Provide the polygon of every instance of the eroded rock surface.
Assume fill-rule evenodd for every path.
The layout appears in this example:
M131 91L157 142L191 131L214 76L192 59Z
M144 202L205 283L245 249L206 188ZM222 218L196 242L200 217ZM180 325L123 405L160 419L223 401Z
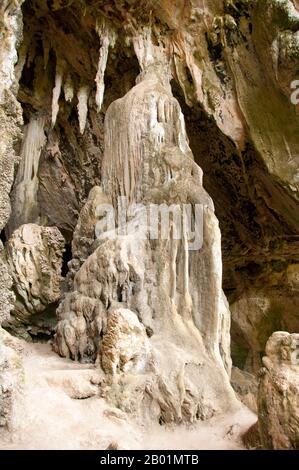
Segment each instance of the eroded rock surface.
M232 332L234 344L232 350L232 354L235 364L249 372L257 374L262 364L261 360L269 337L272 335L273 331L285 330L291 332L295 332L299 331L299 307L298 290L299 286L298 279L298 266L292 265L279 275L273 287L266 287L263 289L249 289L235 302L231 305L232 323ZM279 284L281 280L282 285Z
M256 376L247 372L243 370L238 369L237 367L232 367L231 381L232 385L239 399L251 410L255 413L257 413L257 400L258 382Z
M15 404L22 389L24 379L21 355L22 349L22 345L20 341L12 337L0 327L0 427L12 428L19 418L14 414L15 408Z
M68 282L70 289L72 286L74 276L84 262L94 250L94 243L96 239L96 233L95 228L105 214L106 212L98 213L98 208L100 209L104 206L110 203L110 202L100 186L94 186L91 190L85 203L79 215L77 223L73 234L72 247L72 259L69 263Z
M258 394L258 407L259 425L262 442L263 447L269 449L299 449L299 334L291 334L284 332L275 332L271 337L267 343L266 350L266 355L263 359L264 368L260 371L260 380Z
M32 317L37 316L46 309L49 305L54 304L61 298L61 276L62 256L65 242L63 237L56 227L42 227L35 224L25 224L15 231L9 240L7 245L8 259L11 274L13 278L13 284L16 295L16 300L12 317L6 324L15 325L16 329L19 324L30 325L32 321Z
M21 104L16 100L17 84L15 77L14 67L17 61L17 49L22 37L22 16L21 7L22 1L14 2L3 0L0 5L0 232L5 226L10 216L10 200L9 196L14 176L14 168L17 158L14 146L21 137L22 113ZM14 396L21 384L21 363L18 353L12 345L16 344L1 327L2 323L8 319L14 302L14 296L11 290L12 281L7 264L7 256L2 241L0 241L0 426L9 426L12 422Z

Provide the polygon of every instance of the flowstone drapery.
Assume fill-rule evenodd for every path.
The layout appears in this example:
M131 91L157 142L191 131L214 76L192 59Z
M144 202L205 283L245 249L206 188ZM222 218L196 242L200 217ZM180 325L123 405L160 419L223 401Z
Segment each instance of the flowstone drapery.
M118 216L119 196L124 197L130 206L130 214L122 236L117 235L117 230L99 234L95 249L76 273L72 290L67 294L58 311L59 321L53 347L60 355L88 361L96 361L105 373L101 389L103 396L125 410L147 414L161 422L205 420L217 412L229 409L237 403L229 382L230 367L229 336L230 315L222 292L220 233L212 202L202 185L202 170L195 164L186 136L183 116L178 103L172 95L166 63L159 48L151 45L147 32L141 35L135 46L142 70L135 87L122 98L112 103L107 112L105 120L105 151L102 169L102 187ZM150 204L183 207L190 204L196 236L202 235L203 243L191 250L190 237L185 223L173 216L169 218L168 237L151 240L152 220L145 221L141 203L148 208ZM174 236L177 230L181 230L181 237ZM201 213L200 223L196 216Z

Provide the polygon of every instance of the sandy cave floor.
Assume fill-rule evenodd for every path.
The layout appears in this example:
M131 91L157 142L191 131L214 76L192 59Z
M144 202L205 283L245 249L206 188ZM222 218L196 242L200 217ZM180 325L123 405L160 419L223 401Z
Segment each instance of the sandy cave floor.
M188 426L165 427L158 424L147 427L134 421L131 417L108 405L102 398L95 396L83 399L76 399L69 397L76 393L76 387L82 388L83 383L90 387L90 381L85 380L96 371L93 365L75 363L71 360L59 358L51 349L50 344L25 343L23 356L25 375L25 386L16 403L14 426L10 432L0 431L0 449L105 449L112 443L117 443L119 449L164 449L185 450L222 449L227 450L244 449L240 437L256 420L256 416L243 405L236 413L211 419L207 422L201 422Z

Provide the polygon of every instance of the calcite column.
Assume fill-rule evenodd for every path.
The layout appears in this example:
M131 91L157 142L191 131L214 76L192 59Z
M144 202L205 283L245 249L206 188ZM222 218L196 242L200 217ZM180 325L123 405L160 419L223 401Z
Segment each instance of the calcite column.
M159 48L152 45L147 31L134 43L142 71L135 86L122 98L111 104L105 117L105 151L102 169L102 185L116 217L115 228L105 233L98 231L99 238L92 252L75 275L73 289L65 298L58 310L59 320L54 346L59 355L96 361L106 374L102 385L102 395L126 411L148 415L161 423L208 419L216 413L227 411L238 405L229 382L230 367L229 338L230 315L222 291L221 237L212 201L202 186L202 170L195 164L185 131L184 119L179 105L171 91L167 62ZM170 217L165 236L151 236L157 228L148 214L155 209L161 210L175 206L186 218L177 218L174 211ZM129 208L129 214L120 231L120 196ZM196 224L195 239L191 241L186 223L188 209L192 220Z

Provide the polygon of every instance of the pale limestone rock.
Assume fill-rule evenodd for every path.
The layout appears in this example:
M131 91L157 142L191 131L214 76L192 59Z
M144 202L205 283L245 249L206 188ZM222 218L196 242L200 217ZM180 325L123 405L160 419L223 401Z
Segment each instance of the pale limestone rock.
M128 309L122 308L114 308L109 314L107 322L107 328L102 341L100 356L103 369L107 374L115 375L119 371L131 373L143 373L150 360L150 346L144 325L138 319L136 314Z
M72 75L68 74L65 81L63 86L65 99L68 102L72 102L74 95L74 87L71 76Z
M13 283L12 278L7 265L7 259L5 251L2 242L0 242L0 286L1 298L0 321L0 326L6 320L8 320L10 313L13 308L14 303L15 299L14 295L11 289Z
M184 119L178 103L172 96L168 74L164 72L160 48L151 45L148 33L140 35L138 45L142 72L135 87L123 98L112 103L107 112L105 122L105 152L102 170L102 186L118 215L118 196L127 196L129 205L129 217L122 229L124 233L120 237L114 227L107 227L108 233L101 229L94 251L85 261L75 275L72 292L66 295L58 310L59 321L53 348L60 354L77 359L98 361L106 373L106 386L102 385L102 395L125 411L147 415L162 422L176 422L210 418L214 414L234 407L237 403L229 382L230 365L229 352L229 316L221 288L222 276L220 231L211 200L202 187L202 171L195 163L186 137ZM201 207L203 216L197 227L199 236L202 228L203 244L189 251L187 227L174 217L167 229L167 239L150 240L149 236L156 228L151 220L146 225L144 209L137 203L177 204L179 208L188 203L196 210ZM172 234L182 228L181 239L175 240Z
M270 338L266 347L266 355L263 359L264 368L260 371L260 380L258 394L258 405L259 427L263 447L269 449L299 449L299 334L291 334L284 332L276 332Z
M57 116L59 111L59 100L61 92L63 79L64 70L63 63L57 58L56 72L55 79L55 85L53 89L52 102L52 126L54 127L56 123Z
M69 263L68 283L72 286L73 279L75 274L83 263L94 250L94 243L96 238L95 227L100 221L104 214L99 214L97 209L109 204L109 200L100 186L94 186L90 192L86 202L81 211L73 234L72 247L72 259Z
M101 41L101 47L99 53L99 57L96 78L95 77L96 87L96 91L95 102L97 107L97 111L100 112L102 107L104 96L105 87L104 80L105 71L107 66L108 55L109 51L109 46L114 47L116 39L116 35L114 31L108 25L105 21L98 21L96 25L96 30L98 34Z
M80 133L83 134L85 129L87 119L88 109L88 99L90 91L90 90L89 86L85 85L81 85L77 93L78 103L77 107Z
M221 292L220 235L211 202L202 190L201 171L194 163L185 135L184 122L177 102L173 99L168 82L168 74L181 85L192 120L203 130L201 118L216 122L207 131L216 150L204 147L195 158L202 165L203 153L210 162L207 167L205 183L213 195L223 227L226 261L236 276L231 291L238 287L240 273L235 267L242 268L246 279L252 261L267 262L276 274L278 260L288 263L286 283L292 290L273 294L254 287L240 296L233 308L234 320L250 352L244 367L258 371L266 339L277 326L298 332L298 267L293 263L298 257L296 245L298 218L298 116L290 98L290 85L298 71L298 1L213 0L188 2L163 0L142 5L132 0L126 11L119 2L88 4L88 15L81 7L81 2L41 2L34 0L24 8L26 19L26 42L19 52L19 62L15 72L16 48L21 28L21 0L1 2L0 93L0 226L5 227L9 213L9 194L13 178L14 148L21 122L21 110L11 90L17 91L17 81L22 77L19 98L24 105L24 115L28 118L16 186L26 176L27 180L12 195L14 228L29 222L57 225L67 231L70 241L77 217L77 212L92 186L100 183L101 169L93 179L93 168L101 168L100 144L91 125L93 108L100 109L103 101L105 72L109 83L105 104L122 95L132 86L118 75L127 58L133 66L132 54L136 54L142 73L137 84L124 99L111 105L106 116L106 150L103 168L103 188L115 205L118 194L129 196L131 202L204 202L205 233L208 237L199 256L187 251L185 240L171 243L140 243L133 258L126 250L135 250L134 239L114 241L102 239L97 249L92 228L98 221L96 216L82 212L74 236L71 276L78 272L74 290L66 299L59 310L62 320L58 327L56 347L62 355L97 359L112 309L110 304L115 301L135 312L154 343L160 316L162 308L183 316L184 321L194 323L208 352L230 372L229 312ZM169 392L161 378L161 391L152 393L168 421L179 416L180 407L175 386ZM11 281L6 265L6 253L1 249L1 305L0 322L9 315L13 299L9 292ZM50 151L41 171L39 161L46 134L50 142L48 123L36 121L36 116L50 116L52 107L52 125L57 121L57 151ZM116 51L108 58L109 39L104 28L99 32L96 19L103 14L116 24L120 35ZM72 120L72 102L76 93L79 100L78 105L80 132ZM157 374L169 376L169 364L161 364L156 358ZM66 74L53 59L55 54L67 60ZM160 397L164 394L177 404L170 411ZM211 128L221 134L220 150L210 133ZM152 286L157 299L154 303L150 287L138 290L145 279ZM141 214L131 214L132 224L142 225ZM195 151L204 139L200 131L199 137L192 147ZM100 36L101 50L94 34L88 34L93 27ZM190 401L184 409L184 414L196 408ZM230 232L231 224L238 234L236 243ZM217 186L222 179L226 188L223 193ZM188 335L181 333L181 344L187 342ZM63 88L66 102L58 102ZM151 27L141 29L144 18ZM235 143L228 151L226 145L230 139ZM86 211L95 209L89 199ZM115 400L121 399L116 383ZM262 286L264 279L255 279L256 285ZM113 82L121 82L120 88L114 88ZM164 349L162 339L156 350ZM115 246L120 253L114 257ZM34 18L46 18L40 22Z
M20 127L22 123L22 112L21 107L15 96L15 81L14 66L17 60L17 47L22 35L22 18L21 7L22 1L15 4L7 0L3 0L0 5L0 230L2 231L6 224L10 214L10 200L9 195L13 182L14 168L17 158L13 147L21 136ZM12 306L13 298L10 292L12 281L8 271L2 241L0 244L0 305L0 326L4 319L8 319Z
M220 307L219 312L220 316L219 327L219 347L221 356L226 370L230 378L232 370L231 347L230 329L231 327L231 314L228 302L223 292L222 297L220 303Z
M26 323L30 322L30 317L36 315L46 309L48 305L55 302L60 298L61 292L61 276L62 256L64 245L64 239L59 231L56 227L43 227L33 224L27 224L22 226L13 233L7 244L8 259L14 283L14 289L17 295L17 299L14 308L14 316L17 321Z
M17 84L15 78L14 67L17 61L17 47L22 37L22 18L21 7L22 1L14 2L3 0L0 4L0 230L2 231L8 220L10 213L10 200L9 196L14 177L14 166L17 160L14 148L21 136L20 128L22 124L22 112L21 107L16 98ZM13 346L13 342L9 335L1 329L1 324L8 319L13 306L14 297L11 291L12 281L8 268L5 251L1 240L0 245L0 426L8 426L12 424L13 404L15 395L21 382L21 365L19 357Z
M20 355L22 348L21 342L11 336L4 330L0 326L0 429L5 426L11 428L14 424L14 404L18 396L21 392L22 388L23 375L22 362Z
M101 381L101 376L97 371L90 369L82 370L73 370L53 371L44 373L44 377L49 385L52 387L58 388L68 395L71 399L86 399L98 395L99 391L99 387L98 386Z
M11 197L12 203L12 212L8 227L9 235L21 225L28 223L38 223L39 219L39 211L37 198L37 194L39 182L38 176L39 162L42 149L46 141L44 130L46 120L45 116L36 115L31 117L29 124L25 127L20 159L21 158Z

